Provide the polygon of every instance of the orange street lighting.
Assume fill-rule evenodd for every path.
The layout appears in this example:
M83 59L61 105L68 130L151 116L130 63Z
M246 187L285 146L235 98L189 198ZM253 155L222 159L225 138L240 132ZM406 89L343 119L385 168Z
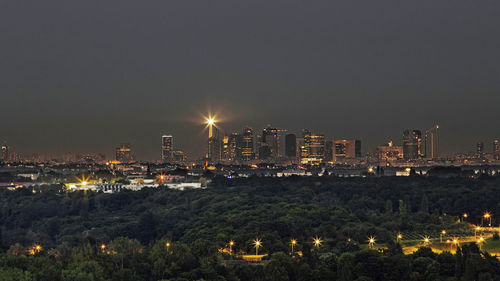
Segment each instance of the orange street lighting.
M403 236L401 233L398 233L396 237L397 239L396 238L397 242L400 242L402 240Z
M376 241L375 237L372 236L368 238L369 246L369 248L373 248Z
M318 247L322 244L323 240L322 242L321 238L317 237L315 237L313 241L314 246L320 248Z
M258 251L259 247L263 246L262 245L262 243L260 239L259 241L258 237L253 243L256 250L256 255L258 255Z
M40 252L42 250L42 246L37 244L38 245L34 245L36 246L34 247L36 251L36 252Z
M297 240L293 239L290 241L291 248L291 252L293 255L294 251L294 246L297 245Z
M105 244L101 244L100 249L101 247L102 252L104 252L106 248L106 245Z
M167 251L168 254L169 250L169 249L171 245L171 243L167 241L165 244Z
M430 243L430 239L429 236L425 236L423 240L424 244L424 245L428 245Z
M442 230L440 236L440 243L442 243L442 240L443 236L447 235L446 234L446 230Z
M232 247L234 246L235 242L232 240L229 241L230 252L232 255Z
M484 219L488 220L489 223L488 224L489 227L491 227L491 221L492 217L490 213L489 212L485 212L482 219L483 222L483 218Z

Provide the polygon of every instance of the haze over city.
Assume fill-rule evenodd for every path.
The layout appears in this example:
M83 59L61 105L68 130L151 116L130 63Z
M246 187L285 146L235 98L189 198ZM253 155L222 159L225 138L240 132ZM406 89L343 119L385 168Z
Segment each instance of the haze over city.
M154 160L159 158L160 136L165 133L174 135L176 144L192 158L203 157L206 147L206 134L201 116L213 112L221 119L219 125L227 134L248 125L259 131L267 124L299 134L304 127L332 138L355 138L363 140L363 153L391 140L399 143L404 129L425 129L440 124L441 153L473 152L477 141L484 141L488 150L492 140L499 137L498 105L500 101L499 39L498 34L500 2L494 1L421 1L413 3L398 1L168 1L88 1L74 2L50 1L2 1L0 8L0 30L2 37L0 48L0 80L2 99L0 138L21 153L102 152L111 158L117 145L123 142L130 142L138 159Z

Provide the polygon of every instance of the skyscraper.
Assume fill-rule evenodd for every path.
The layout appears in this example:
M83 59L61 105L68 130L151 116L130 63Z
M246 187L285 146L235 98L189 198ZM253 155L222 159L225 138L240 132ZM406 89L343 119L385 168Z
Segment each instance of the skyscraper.
M259 147L259 159L264 160L276 160L281 157L280 150L280 134L286 131L275 128L273 128L268 125L265 129L264 127L262 134L260 138Z
M482 158L484 155L484 143L482 142L477 142L476 147L476 153L479 158Z
M287 134L285 137L285 156L291 159L295 159L297 156L297 139L295 134Z
M123 143L118 147L116 149L116 160L122 162L129 162L133 161L132 153L131 151L131 147L129 143Z
M438 133L439 125L435 125L435 126L425 131L425 157L429 159L434 159L439 157L439 138Z
M162 143L161 158L163 162L167 162L171 160L172 160L173 144L173 136L171 135L163 135L162 138Z
M247 161L254 160L255 158L254 141L252 128L247 126L243 128L243 131L241 137L241 142L240 140L241 145L239 151L241 151L241 159Z
M342 160L340 159L347 158L352 158L361 157L361 141L359 140L336 140L334 141L335 147L335 159Z
M224 160L229 161L233 161L240 156L240 148L241 136L238 132L233 132L232 134L223 138L222 146L223 148L223 152L222 152Z
M5 163L5 162L9 162L10 159L9 154L9 146L8 148L7 144L3 144L1 147L1 161Z
M499 140L494 140L493 143L493 155L494 159L499 160L500 158L500 147Z
M219 163L221 159L221 153L222 143L219 137L219 131L217 127L213 126L210 130L208 141L207 156L207 160L212 163Z
M301 164L307 164L316 165L320 164L324 161L325 157L325 135L318 135L311 133L309 130L305 129L303 131L304 145L301 152Z
M420 130L405 130L403 133L403 156L405 160L412 160L417 159L423 157L422 146L422 135Z

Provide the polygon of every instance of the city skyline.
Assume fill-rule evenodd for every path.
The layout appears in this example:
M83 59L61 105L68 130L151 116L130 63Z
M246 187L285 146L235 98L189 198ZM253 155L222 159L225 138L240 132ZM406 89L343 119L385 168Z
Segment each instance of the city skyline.
M25 159L30 159L31 155L60 158L69 153L86 157L93 155L100 159L119 160L158 161L167 162L174 159L174 155L181 158L188 157L189 161L210 160L210 143L207 148L207 133L209 141L214 136L216 140L220 142L216 147L215 153L220 157L210 161L217 162L227 158L224 145L229 145L228 141L239 142L236 138L242 137L250 145L247 149L245 160L259 160L259 151L260 143L266 143L265 137L266 131L276 132L272 134L278 135L277 146L274 158L286 156L287 150L285 141L286 137L293 135L304 142L304 135L311 134L315 137L322 137L322 149L328 148L329 142L332 142L330 149L339 149L337 144L354 141L359 142L359 148L356 148L356 158L376 153L385 145L401 147L401 155L405 155L402 159L410 160L427 158L450 157L457 154L492 154L495 158L498 153L498 138L486 141L478 141L471 145L468 151L455 151L442 154L440 150L444 150L439 140L441 136L441 127L437 124L429 129L404 129L399 137L389 138L373 147L366 147L365 143L369 142L365 138L347 137L334 137L316 131L312 132L305 128L298 131L288 130L284 128L277 129L268 124L258 129L253 128L247 125L235 130L225 130L220 124L219 120L214 115L208 114L215 117L203 117L201 122L203 126L199 132L197 142L202 144L198 151L202 152L197 154L185 149L185 144L178 140L175 134L166 131L161 135L161 141L155 145L157 154L147 160L140 156L145 154L130 141L123 141L103 153L103 151L64 151L60 153L49 153L45 154L39 151L35 151L24 154L17 148L12 150L12 144L5 142L2 146L3 156L9 152L22 154ZM122 150L126 145L129 156L119 156L118 150ZM296 148L298 160L302 158L298 142ZM408 139L409 133L416 134L414 141ZM363 141L363 148L361 151L361 141ZM408 141L412 143L410 148ZM245 137L246 133L250 136Z

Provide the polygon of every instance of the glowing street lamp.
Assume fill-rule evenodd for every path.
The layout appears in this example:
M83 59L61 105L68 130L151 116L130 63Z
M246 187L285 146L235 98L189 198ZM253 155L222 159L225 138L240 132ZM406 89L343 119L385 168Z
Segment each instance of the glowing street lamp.
M442 230L440 234L440 243L444 242L442 240L444 235L445 237L446 233L446 230Z
M260 239L259 241L258 237L253 243L256 250L256 255L258 255L258 251L259 247L263 246L262 245L262 243Z
M450 248L450 252L451 250L453 245L455 245L455 247L458 247L459 245L459 239L457 238L453 238L452 242L451 240Z
M424 246L428 246L429 242L430 244L430 240L429 236L424 236L423 243L424 241Z
M298 245L297 244L297 240L293 239L290 241L291 248L291 252L293 255L294 251L294 246Z
M398 243L402 240L403 236L401 233L398 233L396 237L397 238L396 241Z
M482 235L477 241L478 246L479 244L479 249L482 250L482 245L485 241L484 237Z
M482 220L482 225L483 223L483 219L489 220L487 221L489 222L488 225L490 228L491 226L491 217L492 217L490 213L488 212L487 212L483 215Z
M375 244L376 240L375 237L372 236L368 238L369 246L369 248L373 248Z
M477 226L474 228L475 232L475 238L477 238L477 234L480 230L481 229L480 226Z
M165 244L166 250L167 248L167 253L169 253L169 249L171 245L171 244L168 240Z
M106 247L106 246L104 243L100 245L101 250L104 254Z
M313 239L313 243L315 247L319 248L319 245L320 247L323 241L320 239L322 238L316 237Z
M235 244L236 243L232 240L229 241L230 252L232 255L232 248Z

